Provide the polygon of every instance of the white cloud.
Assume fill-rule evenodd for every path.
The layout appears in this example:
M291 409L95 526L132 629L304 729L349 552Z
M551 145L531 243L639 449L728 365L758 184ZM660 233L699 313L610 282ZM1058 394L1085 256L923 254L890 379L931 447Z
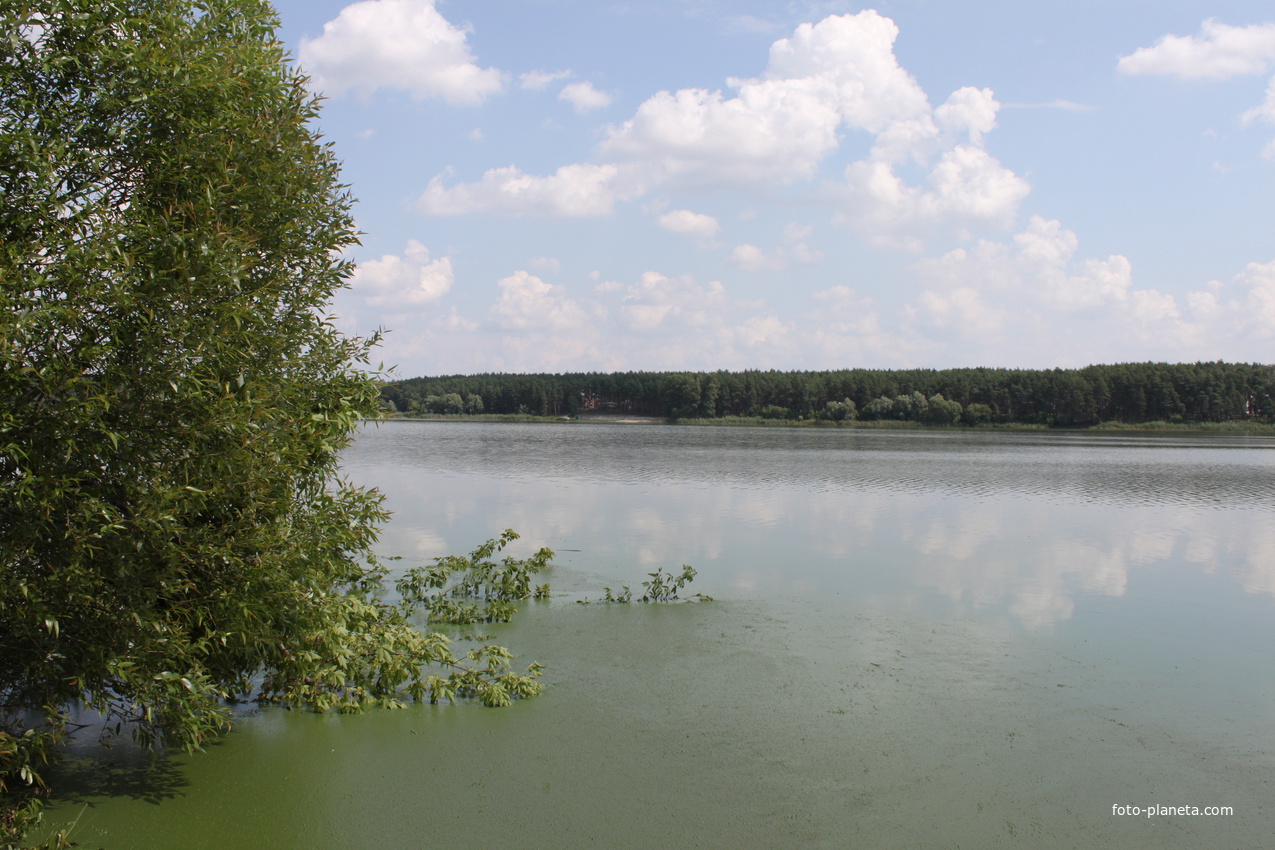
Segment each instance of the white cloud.
M403 88L418 98L438 97L455 104L477 104L503 89L503 74L495 68L481 68L474 63L465 30L451 24L436 10L433 0L365 0L345 7L336 18L326 23L321 37L301 40L298 57L314 88L332 97L351 91L365 97L380 88Z
M731 263L747 271L770 271L786 269L792 262L807 263L817 262L823 258L823 253L813 248L804 241L814 229L810 225L803 226L791 221L781 232L782 245L769 252L751 243L742 243L734 248L729 259Z
M466 318L460 315L454 306L448 311L447 315L440 320L439 325L445 329L453 331L472 332L478 329L480 326L478 322Z
M963 87L949 96L948 100L934 111L934 121L940 130L957 136L966 135L972 145L981 145L983 136L996 127L996 116L1000 106L990 89L978 89L970 87Z
M786 246L779 249L781 256L789 257L800 263L813 263L823 259L823 252L813 248L805 241L813 231L813 226L808 225L802 226L795 222L791 222L784 227L781 237Z
M569 70L552 72L529 71L519 75L519 84L521 88L528 90L543 90L556 81L569 78L573 73Z
M824 258L824 253L811 247L805 243L796 243L788 249L792 258L801 263L816 263Z
M1205 355L1210 358L1215 356L1245 359L1241 351L1251 349L1253 343L1267 344L1275 342L1275 260L1269 263L1252 263L1233 278L1231 287L1217 281L1210 281L1204 289L1190 293L1186 298L1192 320L1200 326L1203 336L1215 346L1215 350Z
M1027 229L1014 237L1012 245L981 239L971 250L957 249L936 259L923 261L916 267L934 287L922 302L928 305L944 305L947 310L958 304L971 305L975 294L995 293L1011 296L1011 300L1026 299L1047 310L1069 312L1109 307L1129 301L1132 284L1132 268L1127 258L1116 254L1104 260L1089 259L1073 262L1079 243L1075 233L1062 227L1058 221L1032 216Z
M612 102L611 96L605 92L595 89L590 82L586 81L564 86L559 95L559 99L565 100L571 103L577 113L583 114L595 109L606 107Z
M531 259L529 263L533 268L539 268L554 272L560 271L562 266L561 261L555 257L542 256Z
M725 335L735 347L741 347L747 350L766 348L791 351L795 348L792 340L794 332L794 325L784 322L774 315L752 316L739 324L725 329Z
M439 177L433 178L417 202L417 208L426 214L453 215L474 212L493 212L517 215L543 215L569 217L609 215L616 199L625 195L617 189L618 168L614 165L577 164L560 167L553 176L537 176L524 174L514 165L487 171L480 182L445 187Z
M854 163L846 169L845 200L846 215L880 244L920 250L924 243L921 237L927 225L946 224L962 227L977 225L1005 226L1012 222L1020 203L1030 192L1030 185L980 148L969 145L959 145L944 153L929 173L924 187L908 185L896 172L892 164L882 159L869 159Z
M520 270L498 281L500 294L490 312L497 325L504 330L564 332L576 330L590 323L589 315L579 304L566 296L564 287L551 285L526 271Z
M728 304L724 286L715 280L704 287L699 286L689 277L672 277L653 271L642 273L637 283L628 286L622 299L621 314L628 329L647 332L659 329L664 331L691 328L701 328L713 324Z
M784 242L789 244L798 243L808 238L813 231L813 226L809 225L800 225L795 222L790 222L783 228L782 237Z
M1001 108L1014 109L1058 109L1077 112L1090 111L1095 107L1062 99L1057 99L1053 101L1038 103L1012 102L1005 102L1001 104Z
M767 82L788 84L797 89L814 89L834 106L847 126L879 134L896 122L924 117L930 111L926 95L914 78L900 67L893 52L893 45L899 31L893 21L870 9L855 15L829 16L817 24L806 23L799 26L792 37L775 42L770 49L770 61L762 79Z
M812 299L822 304L817 315L824 330L831 329L842 335L859 335L876 334L880 332L880 317L873 298L861 294L851 287L843 285L837 285L813 294Z
M970 249L957 249L913 266L922 288L914 302L904 308L900 328L918 344L927 340L941 351L974 361L1040 367L1140 359L1188 360L1252 360L1253 353L1275 346L1275 263L1251 263L1228 283L1213 281L1179 298L1156 289L1136 286L1131 262L1120 254L1101 259L1080 257L1078 236L1055 221L1033 216L1027 228L1007 242L980 240Z
M730 260L734 264L747 271L775 270L783 267L783 261L776 256L766 254L761 248L749 243L742 243L733 249Z
M1009 324L1010 312L983 298L977 290L969 286L961 286L946 292L925 289L918 298L918 306L931 324L940 328L955 328L966 334L973 334L981 336L997 333Z
M643 163L663 179L713 185L734 185L763 182L784 184L814 176L821 161L841 144L837 130L842 126L878 133L897 121L927 113L926 97L914 79L899 67L891 49L898 31L893 22L870 10L857 15L831 16L816 24L801 24L792 37L773 43L766 72L758 79L728 81L738 92L735 98L701 88L659 92L642 104L633 118L611 130L601 149L614 158Z
M695 213L689 210L681 209L670 211L659 216L657 222L660 227L671 232L689 235L702 239L712 239L720 230L720 225L716 218L708 215Z
M1132 359L1214 359L1217 342L1235 334L1236 326L1224 327L1221 313L1234 322L1234 303L1223 309L1209 293L1196 294L1188 311L1169 293L1135 286L1131 262L1120 254L1103 259L1078 257L1079 239L1056 221L1035 217L1009 243L983 239L972 246L919 262L914 268L923 288L914 302L903 310L903 328L975 361L1027 366L1070 365ZM1259 314L1258 304L1249 303L1248 310ZM1275 316L1270 327L1275 334ZM1075 359L1083 351L1083 362Z
M930 119L927 98L914 79L898 66L891 47L898 31L893 22L869 10L856 15L832 16L815 25L803 24L792 37L774 43L767 71L758 79L728 81L738 91L734 97L698 88L659 92L641 104L632 119L610 128L600 147L601 159L622 167L631 178L631 197L664 183L724 187L788 183L813 178L823 160L840 145L839 128L845 126L878 134L909 122L923 126L920 132L931 139L939 133ZM511 167L487 173L482 184L461 185L454 191L489 198L501 195L489 184L512 178L525 181L552 180L524 176ZM563 96L582 107L601 104L602 94L584 82L564 88ZM620 195L617 188L608 201L594 194L598 203L572 206L583 214L604 214ZM433 184L429 205L437 212L466 210L472 205L442 203ZM506 205L486 203L481 208L508 210ZM598 169L606 166L567 166Z
M674 93L660 92L642 104L633 118L611 129L601 151L613 159L640 163L658 182L673 181L692 185L729 186L762 182L786 183L814 176L818 164L837 144L838 115L812 92L780 91L778 86L760 84L743 87L738 98L724 98L721 92L687 88Z
M719 280L700 285L691 276L671 276L649 270L629 285L610 280L593 286L590 294L574 298L565 286L553 285L523 270L499 281L499 295L489 311L488 333L496 334L482 359L465 367L474 370L507 369L516 371L645 368L649 369L744 368L794 355L800 341L793 324L754 304L734 300ZM473 330L473 325L458 319L446 329Z
M1164 36L1152 47L1141 48L1119 60L1118 68L1125 73L1171 75L1186 79L1207 79L1218 80L1263 74L1275 65L1275 23L1255 24L1244 27L1230 26L1211 19L1203 23L1200 36ZM1269 82L1264 102L1242 114L1241 119L1245 125L1257 121L1275 125L1275 76ZM1271 140L1261 154L1266 158L1275 160L1275 140Z
M851 15L832 15L815 24L801 24L790 37L774 42L765 72L755 79L729 79L734 96L701 87L658 92L640 105L631 119L608 129L598 151L599 164L567 165L551 177L527 176L513 166L489 171L481 181L445 189L437 178L421 198L421 209L442 215L474 210L553 215L605 215L616 201L638 197L658 188L758 189L814 180L826 159L841 147L843 131L863 133L874 142L870 157L849 166L841 193L844 215L882 244L921 248L923 231L937 227L1007 226L1030 186L982 148L985 137L995 126L999 105L990 89L960 88L935 110L916 80L900 66L892 49L899 30L892 21L870 10ZM908 185L898 169L908 163L920 164L929 174L925 186ZM589 106L597 92L586 82L563 89L578 93L578 105ZM789 255L804 262L819 258L817 250L794 247ZM677 218L660 224L677 226Z
M889 322L883 320L875 300L846 285L838 285L814 294L812 298L818 305L816 309L801 316L795 332L802 345L802 363L814 368L842 368L847 364L889 366L895 368L933 362L935 346L919 335L902 333Z
M387 254L378 259L364 262L358 265L351 278L352 291L363 296L364 302L370 306L408 310L435 303L450 290L455 280L451 260L448 256L431 261L429 250L417 240L410 240L403 256Z
M1236 76L1263 74L1275 61L1275 23L1257 24L1241 27L1225 24L1212 19L1203 22L1199 36L1162 36L1153 47L1143 47L1119 60L1118 67L1123 73L1173 75L1182 78L1224 79Z
M1248 124L1259 120L1266 123L1275 124L1275 78L1273 78L1268 85L1263 103L1245 112L1242 116L1243 123Z

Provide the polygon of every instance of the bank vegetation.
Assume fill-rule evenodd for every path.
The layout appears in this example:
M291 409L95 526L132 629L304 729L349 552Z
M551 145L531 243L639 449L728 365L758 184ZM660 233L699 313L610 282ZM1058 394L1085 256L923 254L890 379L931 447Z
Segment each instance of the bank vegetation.
M389 383L382 390L383 404L393 412L410 415L487 417L541 417L627 415L709 423L910 423L947 426L1006 425L1073 428L1154 426L1223 429L1269 425L1275 421L1275 365L1216 362L1186 363L1130 363L1047 370L982 368L891 370L657 372L459 375L416 378Z

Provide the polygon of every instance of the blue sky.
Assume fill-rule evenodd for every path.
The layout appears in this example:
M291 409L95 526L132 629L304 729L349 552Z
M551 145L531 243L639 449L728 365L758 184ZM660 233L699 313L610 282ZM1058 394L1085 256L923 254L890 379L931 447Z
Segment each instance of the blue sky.
M1275 13L1268 1L1110 0L1057 4L901 0L869 6L839 2L492 0L281 0L281 38L326 99L320 128L342 160L363 235L355 278L333 307L340 328L355 334L388 329L380 356L403 377L470 372L954 367L1070 367L1113 361L1275 360Z

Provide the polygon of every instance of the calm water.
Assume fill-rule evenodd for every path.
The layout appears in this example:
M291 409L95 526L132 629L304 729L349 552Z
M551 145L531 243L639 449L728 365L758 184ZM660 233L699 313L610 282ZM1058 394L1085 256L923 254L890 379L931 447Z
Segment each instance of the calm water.
M528 661L550 664L546 695L502 711L461 705L337 718L271 710L248 716L228 739L198 757L149 764L123 749L69 768L72 791L51 812L54 823L79 817L78 841L107 848L404 847L1263 847L1275 829L1275 675L1275 438L1203 436L1159 437L887 431L812 431L583 424L527 425L391 422L365 432L346 456L349 477L382 488L395 515L378 548L411 564L465 550L511 526L522 534L523 553L545 544L558 551L553 600L528 605L515 624L485 629ZM718 597L710 604L669 606L574 605L685 562L700 570L694 588ZM1115 805L1233 806L1231 817L1112 816Z

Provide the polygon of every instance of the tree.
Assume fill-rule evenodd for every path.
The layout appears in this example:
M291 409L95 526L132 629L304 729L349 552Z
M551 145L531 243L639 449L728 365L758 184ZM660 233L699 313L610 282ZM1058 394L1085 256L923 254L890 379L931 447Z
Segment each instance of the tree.
M924 421L938 425L953 425L960 421L963 411L962 405L958 402L946 399L940 394L935 394L928 399L924 414Z
M0 525L0 835L12 842L36 817L40 767L65 729L64 705L77 700L146 740L195 749L226 726L225 699L250 693L322 707L352 708L438 694L425 664L461 671L442 638L413 629L400 608L377 601L378 571L366 560L383 514L378 493L347 485L338 475L338 455L362 418L376 416L379 385L367 361L374 339L345 338L325 316L325 305L351 272L340 252L356 242L349 195L338 179L338 161L313 128L318 106L274 39L275 13L261 0L10 0L0 6Z
M664 406L665 415L670 419L692 418L699 415L702 397L701 383L698 375L690 373L679 373L671 376L665 387Z
M855 402L851 399L847 397L842 401L827 401L825 408L826 417L836 421L854 421L857 415Z
M862 413L862 418L868 420L877 420L889 418L894 408L894 401L890 398L886 396L880 396L873 399L864 406Z

